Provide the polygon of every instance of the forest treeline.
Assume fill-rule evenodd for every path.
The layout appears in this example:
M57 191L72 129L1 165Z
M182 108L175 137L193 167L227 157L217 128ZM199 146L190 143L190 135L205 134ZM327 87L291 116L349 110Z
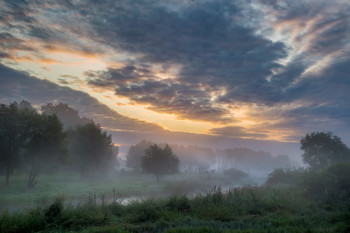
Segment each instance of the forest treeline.
M256 151L246 148L222 149L213 150L212 148L208 148L191 145L188 146L175 144L171 144L169 145L180 160L180 169L182 173L213 173L211 172L221 173L225 171L225 170L236 169L251 173L263 173L263 174L276 168L284 168L292 166L292 163L286 155L271 156L271 153L260 151ZM145 149L156 143L150 140L143 140L138 143L130 147L126 155L126 166L135 171L142 172L141 159L140 159L144 154ZM160 146L165 146L165 143L161 143Z
M80 118L78 112L67 105L62 103L54 105L50 103L42 107L40 112L36 111L29 102L23 101L19 103L15 102L8 105L0 104L0 170L5 176L5 184L7 187L10 183L10 176L16 168L17 169L28 174L27 188L35 187L37 175L41 173L51 173L60 169L71 169L79 172L82 177L100 174L105 174L117 165L116 155L119 148L113 145L111 136L102 130L101 126L86 118Z

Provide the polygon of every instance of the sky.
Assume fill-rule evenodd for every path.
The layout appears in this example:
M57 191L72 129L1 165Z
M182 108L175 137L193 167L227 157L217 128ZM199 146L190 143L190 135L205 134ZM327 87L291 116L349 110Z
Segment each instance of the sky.
M323 0L197 0L117 0L77 0L47 1L1 0L0 5L0 102L8 102L25 99L38 106L50 102L64 102L78 109L81 114L92 118L115 135L115 139L123 144L129 144L145 137L218 146L247 146L271 149L272 145L283 153L298 148L298 141L307 133L318 131L332 131L350 146L350 21L350 3L346 0L327 1Z

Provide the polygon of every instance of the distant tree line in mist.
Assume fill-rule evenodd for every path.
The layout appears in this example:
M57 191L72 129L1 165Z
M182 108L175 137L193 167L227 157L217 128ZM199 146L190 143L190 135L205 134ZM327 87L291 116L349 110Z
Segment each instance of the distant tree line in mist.
M234 169L242 170L248 172L252 171L252 170L261 172L265 171L267 172L272 170L275 168L281 168L289 167L291 163L287 155L272 156L270 153L262 151L256 151L245 148L240 148L221 150L212 150L214 149L195 146L188 146L172 144L170 146L176 155L179 157L180 161L179 168L182 173L193 173L224 172L225 170ZM145 150L150 146L154 144L154 142L147 140L143 140L138 143L130 147L126 155L126 166L131 169L137 172L143 172L141 161L141 157L145 156ZM167 146L164 142L163 144L158 144L161 146Z

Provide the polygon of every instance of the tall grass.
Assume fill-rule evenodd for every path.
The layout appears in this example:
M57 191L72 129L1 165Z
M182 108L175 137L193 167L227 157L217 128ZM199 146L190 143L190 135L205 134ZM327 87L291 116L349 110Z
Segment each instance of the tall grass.
M88 199L76 206L63 206L61 197L46 207L41 207L14 213L4 212L0 217L0 232L4 233L11 232L349 232L350 213L339 209L331 211L320 208L311 200L304 197L301 191L290 187L273 188L262 186L247 187L224 190L218 185L211 189L191 196L183 195L175 195L167 198L153 199L147 199L143 201L133 201L126 205L121 204L117 199L109 203L97 201L97 195L90 194Z

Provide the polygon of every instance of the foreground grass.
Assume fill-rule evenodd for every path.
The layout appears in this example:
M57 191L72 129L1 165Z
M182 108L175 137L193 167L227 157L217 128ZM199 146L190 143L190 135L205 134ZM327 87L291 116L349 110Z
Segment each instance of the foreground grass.
M324 209L312 201L304 198L299 190L291 187L270 188L266 187L243 187L224 192L218 186L209 192L197 194L191 197L183 195L178 195L160 199L150 199L132 202L127 205L123 205L117 201L108 204L102 203L98 204L95 199L91 198L84 203L75 207L71 206L63 207L62 200L57 200L46 208L39 207L26 211L12 213L4 212L0 218L0 232L118 232L341 232L350 232L350 214L348 209Z

